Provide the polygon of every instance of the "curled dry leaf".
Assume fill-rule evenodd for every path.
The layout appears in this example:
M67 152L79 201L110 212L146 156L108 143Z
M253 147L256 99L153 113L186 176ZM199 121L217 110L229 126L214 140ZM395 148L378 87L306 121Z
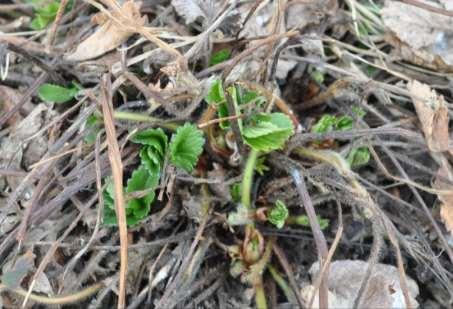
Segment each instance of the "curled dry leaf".
M319 0L317 1L298 1L288 2L289 9L287 18L286 22L287 26L287 29L295 28L302 29L309 25L314 24L319 24L326 15L333 15L337 12L338 8L338 0Z
M409 91L419 119L421 123L422 127L429 150L433 152L440 152L448 150L449 138L448 126L449 120L448 111L443 97L439 95L427 85L414 80L414 81L409 82L407 86Z
M339 260L334 262L330 265L328 281L329 295L329 308L352 308L356 297L357 296L363 279L367 271L368 263L360 260ZM398 269L392 265L380 264L376 264L367 287L363 294L359 308L406 308L403 293L400 286ZM415 298L419 294L419 289L415 281L407 277L408 291L413 309L419 306ZM302 298L307 302L310 300L314 287L310 285L303 288L301 292ZM313 281L317 277L319 270L319 263L314 263L310 269L310 273ZM313 303L313 308L318 308L318 292Z
M99 13L93 17L93 21L101 26L93 33L93 34L80 43L75 51L71 54L67 56L67 60L76 61L84 61L98 57L116 48L126 41L130 36L134 34L133 28L143 26L146 21L146 17L141 17L140 10L141 3L136 3L131 0L124 3L120 11L111 11L112 18L103 13ZM135 27L127 29L124 25L131 25ZM120 25L118 21L124 24Z
M386 40L396 48L402 58L415 64L435 69L453 72L453 42L451 38L453 35L453 18L432 12L421 8L396 1L386 1L384 7L381 12L384 24L388 29Z
M432 187L436 189L445 191L449 191L452 193L444 194L439 194L438 197L441 202L440 215L448 231L453 235L453 179L453 170L451 166L447 160L443 159L442 164L437 173L437 175ZM446 182L449 181L450 183Z
M201 19L205 22L209 22L214 19L221 6L222 1L212 0L172 0L171 3L178 15L182 16L187 24L194 23L197 19Z

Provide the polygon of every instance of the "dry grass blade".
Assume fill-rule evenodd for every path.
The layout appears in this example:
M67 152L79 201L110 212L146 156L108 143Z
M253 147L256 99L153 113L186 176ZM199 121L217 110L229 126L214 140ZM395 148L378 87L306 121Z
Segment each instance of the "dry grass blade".
M108 155L111 166L114 185L115 197L115 208L118 221L121 248L120 253L120 268L119 287L118 308L121 309L125 308L126 302L126 279L127 273L128 249L128 242L126 218L123 191L123 169L121 159L121 155L117 139L113 116L113 108L111 100L111 87L110 78L107 74L103 76L101 91L102 89L102 95L100 101L102 105L103 116L106 133L108 148Z

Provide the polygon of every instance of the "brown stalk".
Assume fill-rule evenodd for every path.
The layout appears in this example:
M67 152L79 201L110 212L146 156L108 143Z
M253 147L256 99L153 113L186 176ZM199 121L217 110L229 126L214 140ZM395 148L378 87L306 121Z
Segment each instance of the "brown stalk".
M320 267L324 267L328 257L328 248L326 240L324 235L321 230L310 196L306 187L304 179L300 175L299 171L295 168L290 170L292 176L298 193L306 212L309 219L310 225L313 235L318 253L318 258L320 262ZM319 308L328 308L328 283L327 285L328 277L328 269L326 272L326 278L322 278L319 290Z
M128 240L125 209L123 193L123 170L122 166L121 155L116 137L116 131L113 116L113 108L111 98L111 82L108 75L104 75L102 80L101 95L100 101L102 106L103 117L108 147L108 155L111 167L115 191L115 208L118 221L121 248L120 253L120 268L119 287L118 308L121 309L125 308L126 302L126 285L127 267L128 253L127 248L128 244Z
M453 11L448 10L436 7L422 2L418 0L399 0L399 1L404 3L410 5L429 11L435 13L451 17L453 17Z
M319 289L322 282L322 278L323 278L327 275L327 271L340 240L343 233L343 223L341 206L338 202L338 210L339 224L338 229L336 233L335 238L329 250L326 260L320 271L317 277L314 282L313 287L314 285L314 290L308 303L308 308L312 308L312 306L316 293Z
M55 38L58 27L60 25L61 21L63 15L69 0L62 0L61 2L54 21L50 29L50 31L48 35L48 41L46 45L46 50L49 52Z

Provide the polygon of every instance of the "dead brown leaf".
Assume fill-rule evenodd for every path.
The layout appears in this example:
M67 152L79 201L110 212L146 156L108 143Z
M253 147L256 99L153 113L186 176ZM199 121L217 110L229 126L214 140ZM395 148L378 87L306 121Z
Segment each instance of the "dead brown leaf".
M438 152L447 151L449 147L449 135L448 126L449 120L448 111L443 96L439 95L427 85L414 80L408 83L407 87L409 91L419 119L421 123L422 127L429 150L433 152Z
M453 183L453 169L446 159L442 160L442 164L437 173L437 176L433 184L433 188L444 191L448 190L452 193L446 194L439 194L438 197L442 204L441 203L440 215L448 231L453 235L453 185L447 182L447 180Z
M92 21L100 26L95 32L81 43L73 53L67 56L67 60L78 61L82 61L92 59L100 56L118 47L130 37L135 31L121 26L117 21L120 21L126 24L132 24L137 27L143 26L147 19L140 14L140 8L141 4L130 0L123 4L120 10L112 10L110 13L113 19L103 13L99 13L93 17Z
M453 18L425 10L421 8L396 1L386 1L384 7L381 12L383 21L388 30L386 40L397 49L399 56L406 60L421 66L450 72L453 71L453 41L450 39L453 35Z
M12 109L14 105L18 104L21 98L21 94L18 91L6 86L0 86L0 113L5 113ZM16 113L6 122L8 125L12 125L22 120L22 116L18 113Z
M355 300L359 292L360 287L368 266L367 262L359 260L339 260L334 262L330 265L328 281L329 285L329 308L352 308ZM404 296L399 281L399 273L397 268L391 265L381 264L377 264L374 269L359 308L405 308ZM413 279L407 278L408 287L412 305L418 308L418 304L415 298L419 292L419 288ZM314 289L312 284L303 288L301 292L302 297L305 301L309 300ZM312 278L316 278L319 271L319 263L314 263L310 269L310 274ZM317 308L318 300L319 295L315 295L314 308Z

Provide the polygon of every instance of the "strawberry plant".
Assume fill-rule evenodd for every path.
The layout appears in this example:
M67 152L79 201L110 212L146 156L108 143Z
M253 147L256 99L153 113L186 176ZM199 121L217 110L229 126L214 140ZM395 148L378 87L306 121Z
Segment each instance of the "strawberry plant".
M192 124L187 123L183 126L179 127L168 144L168 137L162 129L149 129L141 131L132 136L131 141L141 145L139 153L141 161L139 167L133 171L124 190L126 194L126 216L127 224L131 226L136 225L148 215L153 201L155 197L155 190L159 182L165 160L168 155L169 162L175 166L189 172L193 170L203 149L204 142L203 133ZM109 225L116 225L117 223L114 205L114 197L113 186L111 180L107 178L106 187L103 194L104 198L104 224Z
M336 116L328 114L325 114L313 125L311 131L315 133L324 133L334 131L343 131L352 130L354 121L352 117L345 115L340 116ZM364 165L368 163L370 159L370 154L368 148L364 147L352 148L346 157L347 161L351 167L358 167ZM365 116L366 112L362 109L357 106L352 107L352 111L357 117L361 118Z

